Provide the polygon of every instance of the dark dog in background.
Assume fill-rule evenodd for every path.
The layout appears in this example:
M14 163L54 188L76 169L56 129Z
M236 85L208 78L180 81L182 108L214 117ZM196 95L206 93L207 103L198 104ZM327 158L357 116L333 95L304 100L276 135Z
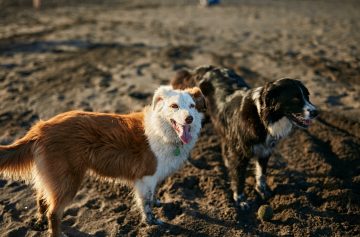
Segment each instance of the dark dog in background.
M255 189L264 200L271 194L266 182L266 174L267 164L273 149L279 140L287 136L294 126L306 128L311 124L311 120L316 117L318 113L315 107L309 100L309 91L300 81L286 78L267 83L263 86L251 89L234 71L224 68L219 68L212 66L202 66L191 72L184 70L177 73L171 84L176 89L183 89L195 86L199 86L206 99L207 112L217 132L221 136L222 156L229 173L234 200L243 210L249 207L244 191L246 169L252 157L256 157L255 168L256 185Z

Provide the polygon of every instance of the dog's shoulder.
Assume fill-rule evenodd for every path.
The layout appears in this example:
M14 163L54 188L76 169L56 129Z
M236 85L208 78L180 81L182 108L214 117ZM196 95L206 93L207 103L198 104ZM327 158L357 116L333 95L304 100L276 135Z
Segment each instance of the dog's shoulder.
M243 142L248 144L255 143L260 143L265 140L267 135L267 131L264 125L261 120L256 102L252 99L252 90L248 90L246 94L234 97L227 107L225 114L232 114L231 123L232 130L239 130L239 136L241 136Z

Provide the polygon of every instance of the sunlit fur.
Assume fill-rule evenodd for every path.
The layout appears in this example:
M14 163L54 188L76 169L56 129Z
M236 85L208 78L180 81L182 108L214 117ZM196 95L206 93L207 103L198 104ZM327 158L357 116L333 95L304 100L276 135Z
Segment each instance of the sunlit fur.
M155 92L154 99L155 104L150 107L146 107L143 111L124 115L104 113L73 111L60 114L46 121L37 122L24 137L7 146L0 146L0 172L8 176L26 177L32 181L37 194L37 201L39 212L39 222L47 215L51 237L61 236L60 221L64 209L74 197L86 173L90 171L101 178L122 180L134 187L137 200L145 221L151 224L158 224L151 211L155 189L158 183L180 167L187 158L197 139L201 126L201 116L195 107L190 109L190 105L195 103L193 99L202 96L199 89L193 89L185 91L177 91L167 87L161 87ZM181 145L179 138L170 125L170 118L182 123L186 115L190 114L194 119L191 125L191 133L193 138L189 144ZM180 108L175 111L170 111L169 103L177 103ZM174 152L177 145L180 149L180 155L175 157Z

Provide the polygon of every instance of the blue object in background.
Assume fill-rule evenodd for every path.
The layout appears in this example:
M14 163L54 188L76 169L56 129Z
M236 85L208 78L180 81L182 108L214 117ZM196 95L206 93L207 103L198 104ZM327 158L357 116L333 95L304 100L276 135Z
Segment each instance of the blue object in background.
M200 5L205 6L207 6L216 5L220 3L220 0L200 0Z

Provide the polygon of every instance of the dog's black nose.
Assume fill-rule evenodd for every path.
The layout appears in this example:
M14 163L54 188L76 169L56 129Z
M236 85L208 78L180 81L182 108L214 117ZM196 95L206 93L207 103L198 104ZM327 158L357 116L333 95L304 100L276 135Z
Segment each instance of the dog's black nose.
M187 124L191 124L193 121L193 117L192 116L188 116L185 120L185 121Z
M314 118L319 114L317 110L311 110L310 113L310 117L313 118Z

